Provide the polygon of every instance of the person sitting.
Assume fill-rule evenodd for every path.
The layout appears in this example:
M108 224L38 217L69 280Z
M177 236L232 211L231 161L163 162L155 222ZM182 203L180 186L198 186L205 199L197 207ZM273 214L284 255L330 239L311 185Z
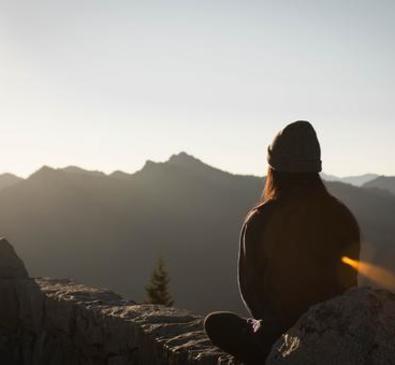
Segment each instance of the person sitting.
M357 285L357 272L340 260L344 255L358 261L360 249L360 231L354 216L346 206L328 192L320 177L321 165L321 155L320 146L315 130L309 122L298 121L288 125L278 133L268 150L267 160L269 165L262 198L248 213L241 228L238 261L238 281L241 297L252 318L243 318L232 312L213 312L206 316L204 326L206 333L214 344L246 364L263 364L275 341L294 324L301 315L312 305L342 294L346 289Z

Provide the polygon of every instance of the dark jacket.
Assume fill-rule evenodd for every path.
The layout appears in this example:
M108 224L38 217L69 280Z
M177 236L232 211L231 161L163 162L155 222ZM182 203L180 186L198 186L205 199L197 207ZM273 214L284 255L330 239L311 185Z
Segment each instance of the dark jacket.
M360 241L358 225L347 207L326 192L307 198L289 196L267 201L251 211L247 217L241 231L238 266L238 278L241 295L247 307L255 319L263 319L263 323L272 324L280 330L286 330L313 304L326 300L342 293L349 287L357 285L357 273L351 268L341 262L341 256L347 256L355 259L359 259Z

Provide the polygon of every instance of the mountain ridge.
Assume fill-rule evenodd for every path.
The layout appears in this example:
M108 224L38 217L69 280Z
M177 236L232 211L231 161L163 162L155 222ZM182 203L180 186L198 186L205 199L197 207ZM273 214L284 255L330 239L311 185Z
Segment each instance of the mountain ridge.
M0 192L0 234L9 238L23 257L31 273L55 277L71 277L91 285L109 288L140 301L144 300L144 287L148 280L158 255L163 254L170 274L171 281L170 288L175 297L177 306L185 307L201 313L217 309L227 309L242 313L244 309L237 289L236 270L239 232L245 213L258 201L264 186L264 177L231 174L215 168L207 168L187 159L182 163L153 162L135 173L123 175L79 174L46 167L34 178L27 179ZM364 241L370 243L372 247L365 246L363 257L386 267L393 265L395 254L392 249L395 232L392 218L395 214L395 196L374 190L357 187L339 182L326 182L328 190L350 207L360 223L364 234Z
M151 168L153 166L166 164L183 168L198 168L202 170L215 170L218 172L238 176L263 177L258 175L234 173L224 170L219 167L215 167L208 164L188 153L184 151L179 152L171 155L167 160L158 162L150 159L146 160L142 168L131 172L120 170L115 170L109 173L106 173L100 170L85 169L75 165L71 165L56 168L46 165L43 166L31 174L25 179L16 176L11 173L5 173L0 175L0 191L2 181L1 179L7 175L12 176L18 179L18 181L28 179L33 176L39 175L51 171L62 171L69 173L112 177L123 178L130 177L143 170ZM322 179L326 181L339 181L356 186L364 186L369 187L368 183L378 178L391 176L380 175L373 173L367 173L359 175L341 177L323 172L321 175Z
M373 188L385 190L390 192L395 195L395 177L393 176L386 176L382 175L368 182L363 185L364 188Z
M22 178L10 173L2 173L4 174L0 174L0 191L9 187L13 186L13 185L18 183L23 180Z

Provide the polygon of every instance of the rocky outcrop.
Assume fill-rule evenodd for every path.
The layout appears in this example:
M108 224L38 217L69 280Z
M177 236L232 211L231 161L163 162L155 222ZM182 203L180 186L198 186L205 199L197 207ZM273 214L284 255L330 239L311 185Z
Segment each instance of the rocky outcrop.
M192 314L188 311L156 305L139 305L126 301L111 291L95 289L67 280L37 279L36 281L45 296L45 329L48 333L57 334L58 339L55 343L62 343L69 342L67 346L56 349L59 353L59 358L63 358L73 347L74 357L79 358L79 362L62 362L66 364L109 364L113 365L132 364L234 364L230 356L220 353L209 341L202 330L202 318ZM55 347L52 343L47 347ZM57 364L61 362L52 362Z
M349 290L343 295L311 307L309 311L301 317L293 327L276 342L267 360L266 365L358 365L362 364L377 365L395 364L395 294L385 290L375 290L368 288L355 288Z
M14 248L8 243L6 239L0 237L0 279L28 279L28 274L23 262L16 254Z
M90 365L159 364L168 365L194 364L204 365L225 364L229 365L236 364L232 357L221 352L212 345L202 330L202 318L184 310L154 305L138 305L131 301L127 301L109 290L95 289L67 280L59 280L43 278L34 280L29 277L23 264L7 241L2 238L0 247L0 363L10 365Z
M92 288L66 279L62 280L45 278L31 279L12 247L6 240L0 238L0 364L13 365L130 365L237 365L235 360L212 345L202 330L202 318L185 310L154 305L141 305L126 300L109 290ZM370 364L374 365L395 364L395 295L387 291L364 288L350 290L344 295L314 306L285 334L275 343L265 365L349 365Z

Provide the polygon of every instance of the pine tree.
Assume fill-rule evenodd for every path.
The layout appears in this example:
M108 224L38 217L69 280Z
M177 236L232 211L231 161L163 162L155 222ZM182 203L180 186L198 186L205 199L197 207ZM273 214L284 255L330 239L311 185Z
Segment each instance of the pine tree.
M172 306L174 302L170 294L168 289L168 285L170 280L167 272L165 266L164 260L160 256L155 268L151 276L150 280L148 284L145 288L147 294L147 298L146 303L153 304L161 304L167 306Z

